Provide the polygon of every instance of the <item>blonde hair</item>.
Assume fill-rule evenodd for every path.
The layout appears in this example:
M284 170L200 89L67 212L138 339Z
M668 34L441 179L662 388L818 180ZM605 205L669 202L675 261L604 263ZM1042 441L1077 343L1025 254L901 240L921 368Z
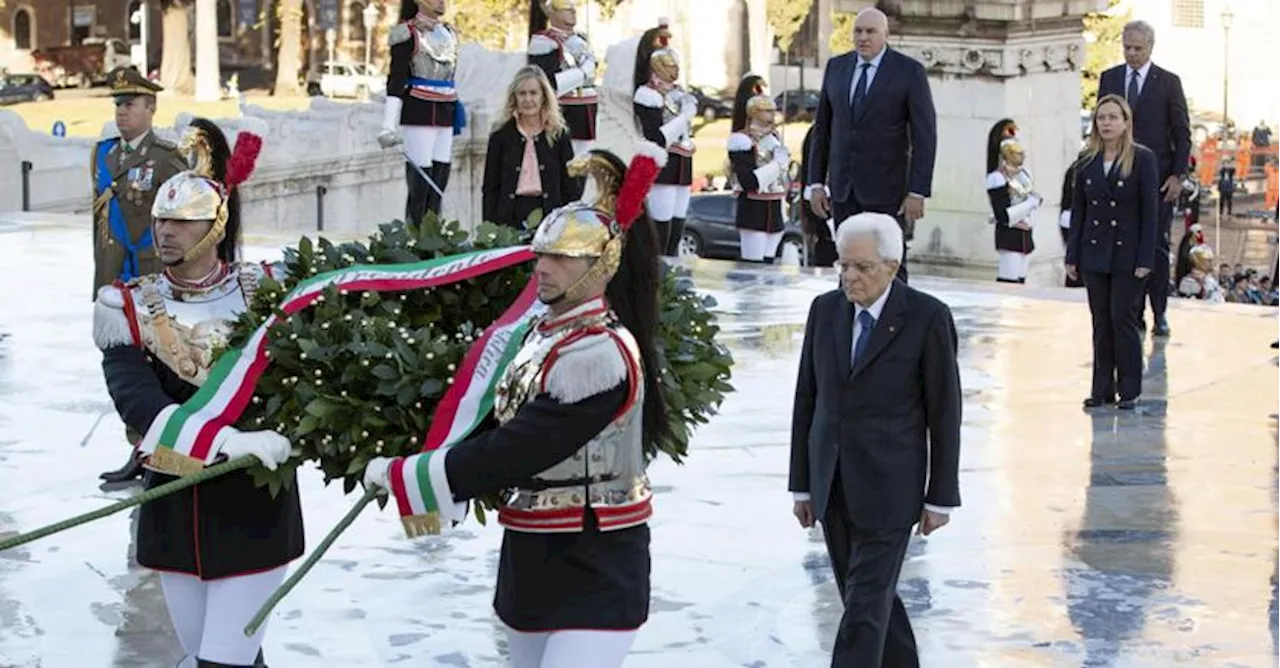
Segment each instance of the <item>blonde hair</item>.
M1093 112L1088 146L1084 152L1085 161L1090 161L1103 152L1104 146L1097 127L1097 118L1098 110L1105 104L1112 103L1118 106L1126 122L1126 127L1120 138L1120 149L1117 159L1122 177L1128 177L1131 172L1134 158L1133 122L1132 111L1126 100L1121 96L1114 94L1104 96L1098 101Z
M495 123L495 129L499 128L517 116L517 88L530 78L537 81L542 93L542 114L544 121L544 130L551 141L557 140L568 130L556 94L543 70L539 66L528 65L521 68L515 75L507 90L504 106Z

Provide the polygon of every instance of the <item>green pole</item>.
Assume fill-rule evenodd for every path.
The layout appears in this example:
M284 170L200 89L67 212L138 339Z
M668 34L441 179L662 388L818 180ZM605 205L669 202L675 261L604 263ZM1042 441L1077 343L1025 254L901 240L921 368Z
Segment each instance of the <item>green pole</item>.
M318 562L341 534L349 527L364 508L377 497L381 490L371 485L352 508L321 542L312 555L308 557L272 595L261 607L243 631L246 637L253 636L279 602L283 599Z
M60 521L33 531L8 538L0 541L0 552L5 551L48 536L119 512L160 498L234 471L251 467L257 464L259 460L253 455L246 455L206 468L195 474L161 485L142 493L97 510Z

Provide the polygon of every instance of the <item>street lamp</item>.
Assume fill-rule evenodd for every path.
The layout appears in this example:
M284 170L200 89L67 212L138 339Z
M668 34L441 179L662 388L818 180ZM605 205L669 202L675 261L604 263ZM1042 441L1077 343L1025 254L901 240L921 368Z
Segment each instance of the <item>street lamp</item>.
M1225 4L1220 17L1222 22L1224 43L1223 80L1223 133L1224 141L1228 136L1229 118L1228 97L1229 62L1229 33L1234 17L1229 5Z
M370 73L371 50L372 34L378 18L378 11L376 6L373 2L369 2L365 7L362 13L363 23L365 31L364 39L365 43L365 55L364 62L366 75Z

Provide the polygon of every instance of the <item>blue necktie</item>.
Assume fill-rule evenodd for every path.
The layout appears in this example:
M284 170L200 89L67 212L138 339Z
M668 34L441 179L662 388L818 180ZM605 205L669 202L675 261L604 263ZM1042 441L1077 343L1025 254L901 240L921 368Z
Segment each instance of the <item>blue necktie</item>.
M1127 88L1126 98L1131 108L1135 105L1139 96L1138 76L1139 76L1137 71L1133 71Z
M857 339L854 346L853 357L853 363L856 364L857 360L862 356L868 343L875 324L875 318L866 310L862 310L857 317L858 324L861 328Z
M866 97L868 72L871 65L868 61L860 63L860 72L855 85L852 101L852 107L855 112Z

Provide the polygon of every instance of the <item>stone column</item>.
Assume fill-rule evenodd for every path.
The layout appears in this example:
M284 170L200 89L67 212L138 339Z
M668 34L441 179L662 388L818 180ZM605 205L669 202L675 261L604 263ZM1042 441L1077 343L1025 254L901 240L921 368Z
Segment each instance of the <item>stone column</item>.
M196 0L196 82L195 93L197 101L204 102L221 100L221 83L219 57L220 53L217 28L217 0Z
M1064 170L1081 148L1080 113L1080 70L1084 60L1082 16L1105 8L1106 0L896 0L880 3L891 15L890 46L922 62L928 72L938 125L937 155L925 218L918 222L910 256L918 261L983 266L995 266L994 231L987 221L990 211L984 184L987 133L997 120L1008 117L1016 121L1027 152L1028 165L1045 205L1035 215L1033 273L1061 272L1062 245L1058 229L1059 196ZM867 3L835 0L837 10L852 11Z

